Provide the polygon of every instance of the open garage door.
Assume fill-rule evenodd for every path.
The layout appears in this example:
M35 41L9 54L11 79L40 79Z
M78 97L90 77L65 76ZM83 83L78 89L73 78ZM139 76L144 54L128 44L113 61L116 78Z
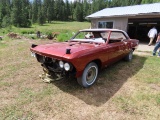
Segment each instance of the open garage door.
M130 37L133 38L140 40L141 43L149 43L149 39L147 35L149 30L153 27L155 26L158 32L160 32L160 18L134 18L132 19L128 19L128 29L127 31ZM155 39L154 42L155 44Z

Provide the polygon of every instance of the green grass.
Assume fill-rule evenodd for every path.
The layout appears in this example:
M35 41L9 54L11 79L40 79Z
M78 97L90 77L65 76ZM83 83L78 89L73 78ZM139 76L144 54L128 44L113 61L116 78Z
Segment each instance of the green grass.
M99 74L98 79L95 84L91 87L87 89L83 88L79 86L75 79L67 80L56 81L51 84L44 83L38 76L42 71L41 65L37 62L35 58L31 57L29 48L32 43L39 44L52 43L52 41L46 40L35 40L11 39L7 38L0 41L0 96L0 118L8 120L15 119L23 119L27 120L34 119L54 119L58 120L69 119L90 119L94 120L101 119L117 120L122 119L131 119L135 120L140 119L151 120L155 120L159 119L160 113L160 93L159 95L160 87L160 71L159 67L160 65L159 58L155 57L134 55L131 62L120 61L100 71ZM76 29L84 23L78 23L78 26L74 26L74 22L69 23L65 22L58 22L52 25L48 24L45 26L36 26L43 30L48 29L52 26L59 26L60 32L65 24L66 25L66 30L63 31L70 31ZM25 28L30 30L35 28ZM17 28L19 32L21 29ZM73 24L72 29L71 24Z
M0 29L0 35L3 35L9 33L7 32L12 32L24 34L29 33L36 33L38 30L42 32L42 33L51 32L60 32L65 33L69 31L76 32L76 31L81 29L90 28L90 23L88 22L67 22L55 21L51 23L47 23L41 26L40 26L36 24L33 25L29 28L19 28L13 27L10 29L6 28L4 29Z
M7 47L7 44L0 42L0 48L4 48Z
M24 36L31 39L37 39L36 34L37 31L40 31L41 33L41 35L46 35L47 37L48 33L59 32L60 34L58 36L58 41L63 41L68 40L74 35L71 33L74 33L81 29L91 28L90 27L90 23L88 22L67 22L55 21L51 23L47 23L41 26L37 24L32 25L30 28L18 28L13 26L10 28L1 28L0 31L0 35L3 36L4 36L9 33L12 32L20 34L22 36Z
M67 33L61 33L60 36L59 34L57 38L58 40L59 41L70 40L71 38L74 34L73 34L70 32L65 32Z
M138 77L143 76L143 79L140 80L143 82L152 83L156 84L160 82L160 77L159 76L160 70L157 70L157 67L160 66L160 63L158 58L154 57L149 57L145 63L146 64L142 67L144 68L142 69L140 74L137 75L140 76Z
M104 114L108 111L112 110L119 114L123 113L125 118L132 118L136 116L139 119L157 119L159 114L159 107L160 103L159 90L160 81L155 78L160 78L159 71L159 58L155 57L134 55L133 61L129 62L121 61L108 67L104 69L99 73L98 80L91 88L85 89L79 86L75 80L63 81L58 81L52 84L48 84L41 82L38 76L42 71L40 66L34 58L30 57L29 50L30 42L34 42L38 43L47 42L42 40L38 41L31 40L29 41L15 40L11 40L4 43L9 47L0 47L5 53L0 56L6 59L9 53L11 58L4 60L0 59L4 64L0 66L1 70L0 83L1 88L0 93L3 94L4 90L9 94L4 95L0 97L1 101L10 100L7 104L3 103L0 108L1 112L0 114L0 118L5 119L39 119L44 116L46 116L42 119L50 119L50 116L60 116L67 115L67 119L72 118L77 118L77 113L75 107L78 109L91 109L88 111L86 111L91 119L100 119L102 114ZM108 103L110 107L105 108ZM78 116L81 117L84 115L79 114ZM118 119L123 119L121 115ZM105 119L108 116L103 116L105 117L101 119ZM97 116L91 116L94 114Z

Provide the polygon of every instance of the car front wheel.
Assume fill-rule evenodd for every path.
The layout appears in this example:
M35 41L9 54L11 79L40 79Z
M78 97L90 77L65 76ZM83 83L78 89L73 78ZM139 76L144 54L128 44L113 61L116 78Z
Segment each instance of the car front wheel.
M82 76L78 78L77 77L77 82L82 86L87 88L88 87L89 87L94 84L97 78L98 72L98 67L96 63L92 62L88 64L84 70Z

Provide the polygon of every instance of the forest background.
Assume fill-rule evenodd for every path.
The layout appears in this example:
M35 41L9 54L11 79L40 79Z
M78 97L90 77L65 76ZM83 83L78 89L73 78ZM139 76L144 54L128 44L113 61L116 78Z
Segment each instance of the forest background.
M39 23L37 24L42 25L46 23L46 22L50 23L53 21L77 21L81 22L86 21L85 17L97 11L107 8L123 6L128 6L133 5L144 4L160 2L160 0L77 0L73 1L67 0L0 0L0 28L3 28L12 26L12 25L16 27L29 27L33 25L31 24Z

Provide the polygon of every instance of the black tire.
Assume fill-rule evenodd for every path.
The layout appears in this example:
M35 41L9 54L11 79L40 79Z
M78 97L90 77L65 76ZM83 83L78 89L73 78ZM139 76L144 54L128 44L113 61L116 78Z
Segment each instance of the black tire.
M125 57L126 62L127 61L131 61L133 57L133 50L130 50L129 54Z
M77 77L77 82L82 86L86 88L89 87L94 84L97 78L98 72L98 67L96 63L92 62L88 64L84 70L82 76L78 78Z

